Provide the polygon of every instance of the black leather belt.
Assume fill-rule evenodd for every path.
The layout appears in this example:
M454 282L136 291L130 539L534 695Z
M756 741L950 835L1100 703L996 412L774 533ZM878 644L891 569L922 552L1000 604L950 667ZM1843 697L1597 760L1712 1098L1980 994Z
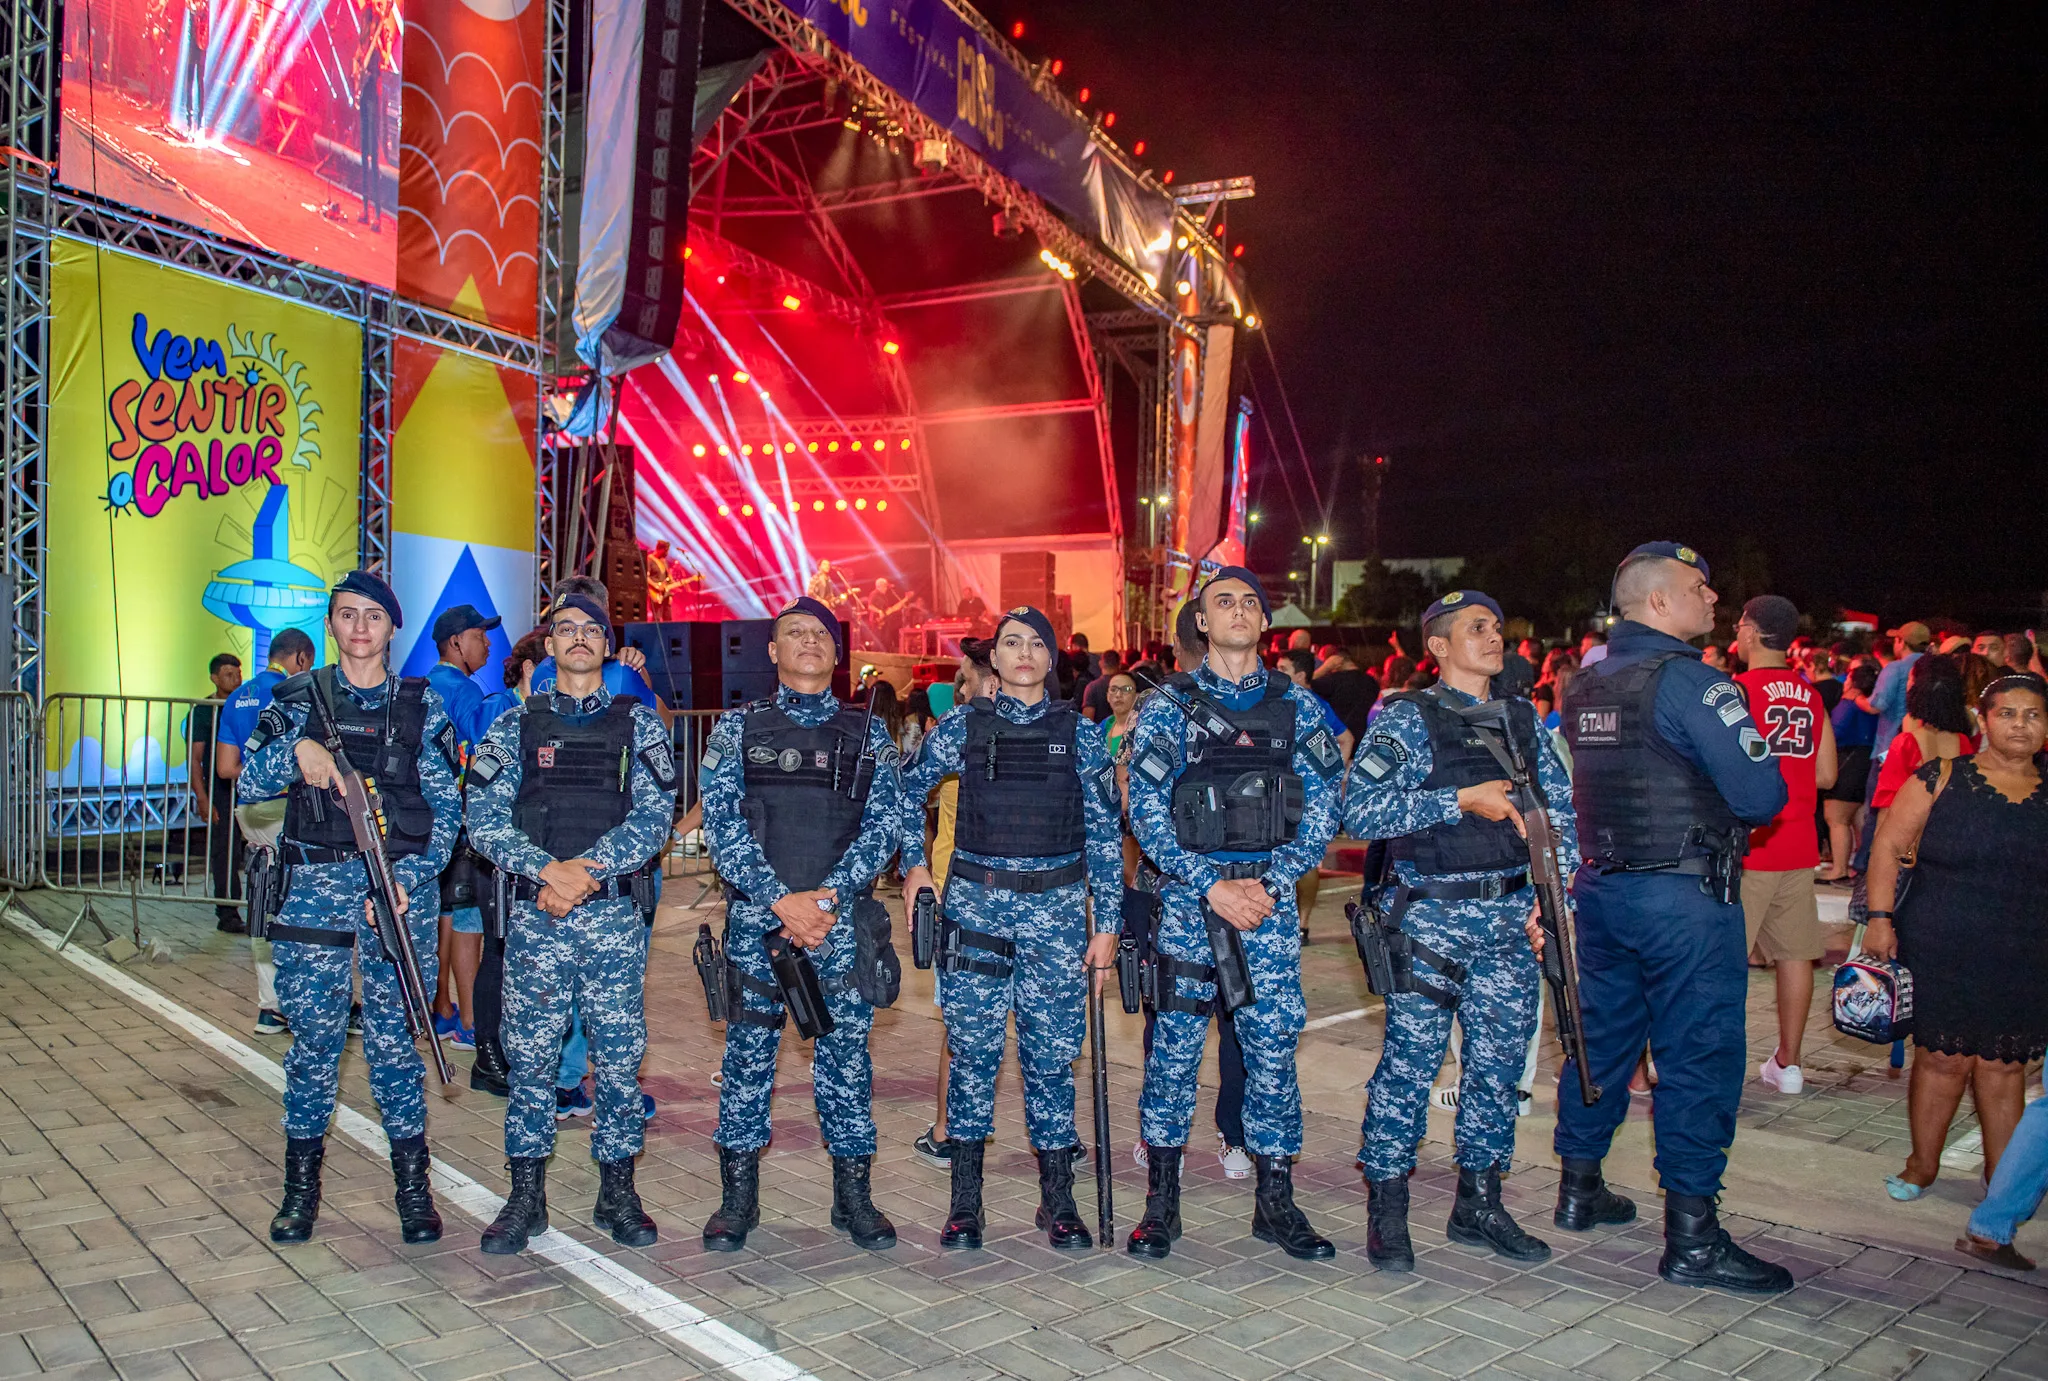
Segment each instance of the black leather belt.
M305 927L274 922L267 926L266 938L272 941L285 941L348 949L354 948L357 942L357 932L313 927Z
M361 852L355 848L343 849L306 845L290 839L285 839L287 858L291 863L312 864L346 862L362 858Z
M1602 859L1588 860L1589 865L1598 873L1640 873L1665 872L1698 877L1715 877L1715 857L1711 855L1692 855L1673 862L1655 863L1628 863Z
M1447 901L1460 900L1496 900L1522 890L1529 884L1528 873L1524 871L1508 875L1466 880L1439 882L1425 881L1408 887L1407 895L1410 901L1425 900Z
M630 897L633 880L640 874L637 870L633 873L615 875L598 882L596 890L585 900L605 900ZM510 890L515 899L525 901L536 900L544 885L531 878L520 876L511 881Z
M1087 872L1085 859L1079 859L1054 869L1029 871L994 868L962 858L956 854L950 866L949 876L957 876L973 883L1025 894L1038 894L1083 880Z

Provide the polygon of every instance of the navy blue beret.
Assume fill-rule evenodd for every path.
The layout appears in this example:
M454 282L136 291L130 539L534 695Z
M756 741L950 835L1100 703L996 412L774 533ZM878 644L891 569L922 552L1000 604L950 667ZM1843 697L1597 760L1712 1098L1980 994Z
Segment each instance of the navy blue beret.
M1439 616L1469 607L1479 607L1490 611L1496 618L1504 621L1503 611L1496 601L1484 593L1476 590L1461 589L1447 592L1428 606L1421 618L1421 625L1425 630Z
M998 641L1002 635L1002 625L1013 620L1031 628L1041 639L1049 650L1057 650L1057 639L1051 620L1039 609L1029 606L1020 606L1003 613L994 634Z
M390 585L382 578L368 570L357 569L344 576L334 588L333 594L350 593L367 598L384 608L390 617L394 628L403 628L402 613L399 602Z
M781 618L796 614L807 614L815 618L823 625L830 636L836 649L841 646L842 638L840 621L830 608L820 601L808 596L799 596L776 613L776 624L778 631Z
M1705 580L1711 578L1707 561L1692 547L1679 543L1667 541L1654 541L1641 544L1630 552L1627 560L1640 556L1655 556L1677 561L1697 569Z

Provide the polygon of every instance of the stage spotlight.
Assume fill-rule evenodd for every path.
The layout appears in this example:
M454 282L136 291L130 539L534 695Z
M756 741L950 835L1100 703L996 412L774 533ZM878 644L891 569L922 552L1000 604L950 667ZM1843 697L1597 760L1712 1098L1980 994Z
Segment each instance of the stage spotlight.
M901 449L905 450L909 450L912 444L910 439L906 437L901 440L899 444Z
M875 506L877 512L887 511L888 506L888 501L885 499L878 499Z
M795 454L797 445L793 442L785 442L783 448L784 454Z
M814 454L818 452L819 448L819 443L815 441L811 441L807 445L808 452Z
M732 381L736 383L743 384L747 383L751 377L746 371L735 371L732 375Z
M1116 121L1116 114L1112 111L1105 114L1103 118L1103 124L1105 128L1113 128Z
M885 341L882 347L884 353L891 356L899 355L900 347L896 341Z
M801 309L802 304L801 299L792 294L785 294L781 300L781 304L785 309L793 311Z
M1182 235L1177 238L1175 243L1177 249L1184 250L1188 248L1190 242L1186 235Z
M1011 35L1012 40L1022 40L1025 33L1025 24L1021 21L1016 21L1011 28Z
M741 448L741 455L747 457L753 456L754 448L751 443L744 443Z
M1192 285L1186 280L1181 280L1176 283L1176 290L1178 295L1185 296L1192 294Z
M693 251L691 247L685 246L682 253L682 257L687 260L693 257Z
M1245 248L1244 244L1240 243L1232 247L1232 257L1239 258L1243 256Z
M730 507L724 504L720 504L717 509L717 514L722 518L730 516Z
M854 506L857 511L865 511L868 506L866 498L861 498L854 501Z
M1166 169L1161 176L1161 181L1162 185L1170 185L1174 179L1174 172L1170 169Z
M850 449L857 452L863 450L863 444L861 440L855 439L850 444Z
M749 504L743 504L741 511L742 516L748 518L755 516L755 509L753 505Z
M692 446L692 453L694 457L701 458L705 457L707 453L707 448L703 443L698 443Z
M1056 58L1051 61L1049 70L1051 75L1055 77L1061 75L1063 68L1063 62Z
M840 448L838 441L833 441L828 443L827 448L828 453L837 453Z
M1158 280L1156 275L1148 271L1141 271L1140 276L1149 289L1156 291L1158 286Z
M844 498L836 499L834 506L836 511L845 512L848 507L848 502Z
M716 283L722 285L726 283L727 279L726 275L721 274L716 277Z
M793 515L798 513L801 509L801 503L796 500L790 500L787 506L788 512Z
M1145 141L1140 140L1135 142L1132 148L1132 152L1134 156L1142 156L1146 146Z
M715 386L720 382L720 376L716 373L711 373L708 377L708 383Z
M1090 88L1083 86L1079 91L1077 97L1077 102L1081 104L1086 104L1090 98L1091 93Z
M944 139L928 138L917 141L914 163L919 172L928 175L935 175L944 171L948 165L950 151L948 143Z
M825 508L825 504L823 500L813 500L813 512L823 512Z
M728 446L722 444L717 447L717 453L722 457L730 457L730 450Z
M761 389L757 391L758 398L765 403L770 401L771 395L769 391L765 389Z
M993 214L993 233L997 239L1012 239L1020 235L1023 229L1021 220L1011 208L1003 208Z
M1256 314L1249 314L1244 319L1244 323L1247 328L1257 330L1260 325L1260 320Z
M1262 520L1262 515L1258 510L1253 510L1247 516L1250 523L1256 524Z

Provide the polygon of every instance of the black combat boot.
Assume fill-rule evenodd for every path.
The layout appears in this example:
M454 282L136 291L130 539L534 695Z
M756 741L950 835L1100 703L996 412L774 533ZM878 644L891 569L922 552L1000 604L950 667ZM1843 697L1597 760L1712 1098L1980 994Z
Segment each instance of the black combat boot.
M721 1206L707 1222L701 1237L706 1250L728 1252L744 1248L747 1235L759 1223L759 1150L734 1150L720 1145L718 1149L722 1190Z
M1567 1157L1563 1159L1563 1173L1560 1181L1558 1201L1553 1220L1556 1226L1571 1231L1585 1232L1596 1226L1625 1224L1636 1220L1636 1207L1633 1201L1614 1192L1605 1185L1599 1160Z
M1334 1245L1316 1233L1294 1200L1291 1175L1292 1159L1287 1155L1272 1156L1256 1155L1257 1182L1252 1230L1255 1239L1279 1245L1289 1256L1303 1260L1328 1260L1335 1255Z
M272 1242L293 1243L308 1241L316 1217L321 1197L321 1169L324 1156L324 1137L288 1138L284 1167L284 1196L279 1210L272 1220L270 1235Z
M442 1221L434 1205L429 1178L430 1157L425 1137L421 1135L390 1141L390 1157L396 1189L395 1200L404 1242L410 1244L438 1242L442 1232Z
M1367 1181L1368 1197L1368 1223L1367 1256L1379 1270L1395 1273L1405 1273L1413 1270L1415 1261L1408 1223L1409 1199L1409 1178L1404 1174L1390 1179Z
M1041 1202L1036 1214L1036 1226L1047 1231L1050 1245L1059 1250L1088 1250L1094 1246L1092 1235L1078 1214L1073 1192L1075 1160L1083 1154L1080 1146L1035 1151L1039 1167Z
M948 1249L980 1249L983 1244L983 1165L986 1142L981 1140L970 1141L955 1137L948 1142L953 1149L951 1160L951 1199L948 1219L942 1230L940 1245Z
M1795 1280L1786 1268L1760 1260L1737 1245L1718 1222L1715 1199L1667 1193L1665 1213L1665 1249L1657 1270L1665 1280L1681 1285L1718 1288L1745 1294L1774 1294L1792 1289Z
M896 1244L897 1234L892 1222L873 1204L871 1196L871 1155L832 1158L834 1190L830 1221L833 1228L847 1231L855 1245L870 1250L888 1249Z
M500 1039L479 1037L468 1085L473 1090L488 1093L498 1097L509 1097L509 1065Z
M634 1184L635 1164L633 1158L628 1157L613 1161L599 1162L600 1188L593 1211L593 1225L609 1232L613 1240L620 1245L637 1248L654 1244L658 1235L655 1223L646 1213Z
M1155 1259L1165 1259L1169 1254L1172 1242L1182 1235L1180 1208L1180 1172L1184 1148L1155 1146L1147 1143L1148 1165L1148 1187L1144 1214L1128 1239L1127 1248L1129 1254Z
M519 1253L525 1249L532 1234L547 1230L549 1224L545 1191L545 1157L514 1157L507 1161L511 1188L502 1210L482 1234L481 1247L486 1254L507 1255Z
M1551 1255L1548 1245L1523 1231L1501 1204L1500 1171L1497 1165L1480 1172L1460 1166L1457 1194L1446 1229L1447 1237L1460 1244L1488 1246L1497 1254L1516 1261L1533 1262L1547 1259Z

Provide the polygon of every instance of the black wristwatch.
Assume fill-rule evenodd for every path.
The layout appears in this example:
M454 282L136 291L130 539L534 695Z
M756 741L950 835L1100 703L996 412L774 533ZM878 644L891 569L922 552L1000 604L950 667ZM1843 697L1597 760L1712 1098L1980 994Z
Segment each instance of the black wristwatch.
M1894 913L1889 910L1869 910L1865 912L1866 920L1882 918L1888 920L1895 919Z

